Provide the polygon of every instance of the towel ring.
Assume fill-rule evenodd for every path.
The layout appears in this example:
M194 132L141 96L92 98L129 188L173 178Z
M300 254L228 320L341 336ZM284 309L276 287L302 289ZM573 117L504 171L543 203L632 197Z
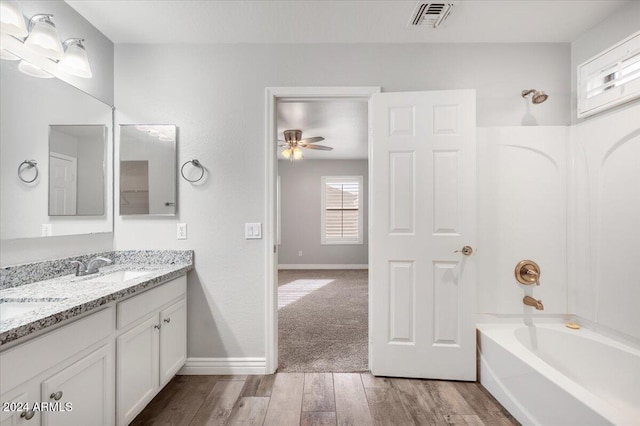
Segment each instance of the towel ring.
M197 159L193 159L193 160L186 161L182 166L180 170L182 176L186 181L194 183L199 181L203 178L205 173L205 169L202 165ZM184 167L190 163L195 167L197 167L201 169L201 174L198 178L193 180L186 177L184 173Z
M39 171L37 167L37 161L35 160L26 160L21 163L20 164L18 168L18 176L20 180L26 183L32 183L37 179L39 175ZM35 176L33 179L29 180L24 179L22 175L24 168L25 165L29 167L35 168Z

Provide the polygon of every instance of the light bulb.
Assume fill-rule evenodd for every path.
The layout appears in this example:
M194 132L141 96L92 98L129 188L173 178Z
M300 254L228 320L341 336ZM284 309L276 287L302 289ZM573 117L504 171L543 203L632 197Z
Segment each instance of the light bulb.
M38 67L22 59L18 65L18 69L25 74L29 75L33 77L42 78L53 78L54 76Z
M33 15L30 21L30 33L24 43L27 48L40 55L55 60L59 60L63 58L64 51L54 24L50 18L54 15L44 14Z
M23 38L27 36L28 32L26 27L24 18L19 4L17 1L7 0L2 0L0 3L0 33L7 34L19 38Z
M301 149L296 147L293 152L293 158L296 160L302 159L303 158L303 154Z
M92 78L92 72L88 60L86 49L82 43L85 40L76 38L71 39L65 40L64 45L66 49L63 57L59 63L60 68L66 73L83 78Z
M291 148L287 148L282 152L282 156L286 159L289 159L291 156L292 151Z

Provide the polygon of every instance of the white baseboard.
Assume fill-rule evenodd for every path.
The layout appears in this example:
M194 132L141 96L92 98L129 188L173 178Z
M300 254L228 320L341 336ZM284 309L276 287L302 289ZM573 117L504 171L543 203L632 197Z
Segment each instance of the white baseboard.
M187 359L184 366L177 374L182 375L231 375L235 374L250 375L261 375L266 374L266 358L201 358L193 357Z
M279 270L336 270L359 269L368 269L368 264L279 264L278 267Z

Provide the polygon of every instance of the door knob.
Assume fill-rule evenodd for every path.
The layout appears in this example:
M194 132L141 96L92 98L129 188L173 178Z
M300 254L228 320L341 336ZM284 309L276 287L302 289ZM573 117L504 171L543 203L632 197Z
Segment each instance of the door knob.
M169 318L165 318L164 321L166 323L170 323L171 319Z
M63 393L62 391L58 391L56 392L51 394L50 397L50 398L55 400L57 401L61 399L63 395Z
M466 245L460 250L455 250L454 253L461 253L466 256L472 255L473 251L472 247Z

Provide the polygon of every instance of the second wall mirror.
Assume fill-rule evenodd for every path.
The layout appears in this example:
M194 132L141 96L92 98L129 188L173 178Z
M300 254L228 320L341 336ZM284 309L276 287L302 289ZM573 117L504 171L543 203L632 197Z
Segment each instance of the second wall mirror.
M176 125L120 125L119 159L120 179L119 197L120 215L176 215Z

